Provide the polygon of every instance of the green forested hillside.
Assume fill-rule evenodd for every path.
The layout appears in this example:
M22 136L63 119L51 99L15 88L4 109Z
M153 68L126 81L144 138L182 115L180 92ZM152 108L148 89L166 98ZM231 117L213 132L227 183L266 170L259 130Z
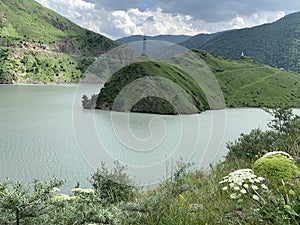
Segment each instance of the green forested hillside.
M221 33L214 33L212 34L199 34L192 37L187 40L184 41L180 43L179 44L189 49L198 49L207 42L213 38L220 34Z
M288 70L300 72L300 12L290 14L279 20L273 23L257 26L252 28L248 28L223 32L208 40L203 43L202 39L198 41L194 38L189 40L184 43L184 46L201 49L232 59L238 59L243 51L246 56L251 57L254 61L276 67Z
M93 62L92 58L95 57L117 45L116 43L101 35L85 29L81 28L58 14L42 6L34 0L18 0L12 1L0 0L0 66L0 83L10 83L15 82L19 83L34 82L73 82L78 80L87 64ZM87 60L87 56L91 58Z

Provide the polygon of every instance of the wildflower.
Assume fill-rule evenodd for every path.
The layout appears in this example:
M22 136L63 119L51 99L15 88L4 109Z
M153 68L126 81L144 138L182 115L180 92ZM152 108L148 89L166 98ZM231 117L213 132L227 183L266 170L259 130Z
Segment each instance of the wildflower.
M245 183L244 185L243 183L243 187L247 189L249 188L249 185Z
M83 189L82 188L81 193L92 194L95 192L93 189Z
M244 189L242 189L239 191L243 194L246 194L248 192Z
M73 193L81 192L82 189L80 188L75 188L71 190Z
M250 184L251 183L254 183L256 181L252 179L249 179Z
M258 196L254 194L253 196L252 194L252 198L257 201L259 201L259 197Z
M258 177L256 178L260 181L264 181L266 179L262 177Z
M293 182L285 182L286 185L293 187L295 186L295 183Z
M237 186L235 186L234 189L235 191L239 191L241 189Z
M71 190L74 194L84 193L85 194L93 194L95 191L92 189L87 189L75 188Z
M54 201L69 201L70 200L70 196L65 194L58 194L54 195L51 199Z
M183 195L181 194L179 194L180 199L182 202L186 200L185 199Z
M184 196L181 194L179 194L180 201L182 206L186 208L188 208L189 204L186 200Z
M228 190L228 186L225 186L221 189L225 191Z
M237 199L243 196L244 195L250 194L250 195L253 199L257 199L259 191L268 190L268 188L265 184L261 183L265 180L263 177L259 177L255 175L251 169L242 169L229 173L229 175L225 177L224 177L220 184L227 184L221 190L228 191L231 199Z
M236 193L232 193L230 196L231 199L235 199L238 198L237 194Z
M59 192L61 190L59 188L55 187L51 190L52 193Z

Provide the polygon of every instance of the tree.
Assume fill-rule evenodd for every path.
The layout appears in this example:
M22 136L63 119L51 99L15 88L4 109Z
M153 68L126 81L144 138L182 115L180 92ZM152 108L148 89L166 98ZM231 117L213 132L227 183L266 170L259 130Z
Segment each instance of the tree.
M98 99L98 95L96 94L92 95L90 99L88 96L84 95L82 97L82 105L84 109L95 109L97 100Z
M279 136L277 132L268 130L269 131L264 131L260 129L254 129L248 134L244 134L242 133L238 139L233 142L229 142L225 145L229 149L227 156L226 154L226 159L232 160L241 159L247 160L251 161L251 162L256 160L256 156L263 154L264 151L272 151L276 150L276 146L277 140Z
M293 109L283 107L281 108L277 108L263 109L270 114L273 118L268 124L268 126L272 129L276 131L280 134L284 134L284 133L288 134L291 130L292 128L292 124L296 117L293 113L292 110Z

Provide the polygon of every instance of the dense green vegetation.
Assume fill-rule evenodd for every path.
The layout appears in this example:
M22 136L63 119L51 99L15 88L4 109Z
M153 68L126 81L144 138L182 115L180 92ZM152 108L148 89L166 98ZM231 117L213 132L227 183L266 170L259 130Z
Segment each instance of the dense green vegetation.
M236 141L227 146L229 151L224 161L212 166L208 172L187 163L178 162L170 177L151 190L143 190L134 184L132 180L126 173L126 167L122 166L116 162L115 169L109 171L103 164L89 179L93 187L92 189L83 189L78 187L71 190L71 194L63 194L58 189L65 181L54 179L48 182L36 180L28 184L22 184L16 181L6 180L0 182L0 223L5 224L111 224L117 225L136 224L155 225L176 224L180 225L237 224L276 224L297 225L300 221L300 188L298 176L299 172L300 128L300 118L296 116L288 109L272 109L268 111L275 117L269 124L271 130L267 131L258 130L262 135L261 139L269 139L269 135L263 135L271 132L275 138L273 142L262 147L256 140L257 136L255 132L244 134ZM239 154L243 154L244 158L238 158ZM253 146L250 148L243 148L246 146Z
M116 111L130 111L170 114L183 113L196 113L211 108L238 107L272 107L285 105L291 107L300 107L300 85L300 73L289 72L253 62L251 58L243 57L239 60L229 60L213 54L198 50L195 50L191 53L186 53L177 55L165 62L158 62L153 60L131 63L114 74L101 90L96 104L94 96L92 104L85 96L84 105L88 108L95 105L99 109L112 110L114 104ZM165 78L183 88L184 93L179 92L179 88L173 87L165 88L169 85L161 81L157 83L153 83L146 79L148 76ZM213 100L218 95L224 95L224 105L220 103L215 107L211 103L207 106L207 99ZM193 78L176 66L188 63L188 70L194 73ZM127 97L121 101L115 101L118 95L124 91L129 93ZM208 79L208 71L216 78L215 83ZM186 93L193 98L188 101L184 98L179 98ZM201 84L201 89L195 80L194 76L198 77ZM219 93L213 89L220 85L221 92ZM194 104L198 110L193 112L191 104ZM159 94L161 94L160 98L152 97ZM160 93L165 90L166 96ZM138 82L141 78L145 78L142 82ZM136 98L137 94L141 99ZM221 101L223 96L219 96Z
M33 51L24 49L23 50L19 50L3 47L5 48L0 48L0 56L1 60L0 67L0 83L11 83L12 81L18 83L32 83L41 82L45 83L54 82L58 83L73 82L79 82L82 76L82 71L76 67L77 61L69 55L60 53L48 52L39 52L37 53Z
M223 32L217 34L211 39L212 35L208 35L207 41L202 38L206 37L202 35L194 37L182 44L187 47L202 49L230 59L238 59L243 51L245 55L250 56L254 61L276 67L288 70L300 72L299 60L300 54L298 50L300 46L299 36L300 32L299 26L300 22L300 12L290 14L279 20L273 23L254 27L252 28L248 28Z
M202 44L203 45L210 40L220 34L221 33L214 33L210 34L199 34L192 37L178 44L190 49L201 49Z
M209 109L209 107L205 96L201 89L190 76L180 69L166 63L150 60L150 61L131 63L130 65L126 66L113 75L108 82L106 82L99 95L96 105L96 109L100 109L120 111L127 111L144 112L164 114L191 113L197 113ZM120 100L115 100L122 90L126 92Z
M94 58L116 46L116 43L101 35L80 27L56 13L42 6L34 0L24 0L8 1L0 0L0 62L0 83L10 83L14 82L21 83L46 82L77 82L82 75L87 66L93 62Z

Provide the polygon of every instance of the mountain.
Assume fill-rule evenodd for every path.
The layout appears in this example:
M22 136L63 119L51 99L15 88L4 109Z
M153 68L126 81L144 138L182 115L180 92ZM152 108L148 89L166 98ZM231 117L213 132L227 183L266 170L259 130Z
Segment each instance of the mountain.
M257 26L252 28L248 28L223 32L210 39L203 43L203 39L200 39L199 42L191 46L193 48L198 48L207 51L232 59L238 59L242 52L247 56L251 57L254 61L276 67L288 70L300 72L300 12L295 12L297 13L290 14L273 23Z
M163 41L168 42L175 43L177 44L185 41L192 37L191 36L183 35L160 35L156 36L146 36L147 40L159 41ZM142 35L132 35L132 36L120 38L121 39L115 40L117 41L124 44L133 42L142 41L143 41L144 36Z
M211 108L232 107L278 107L284 105L291 107L300 107L300 74L286 71L261 64L256 63L247 57L243 57L239 60L231 60L200 50L194 50L192 53L197 56L192 56L189 54L180 54L164 62L158 61L151 59L132 63L119 70L105 84L101 90L97 98L96 108L104 110L127 111L166 114L189 113L197 113ZM186 67L192 71L196 71L197 77L192 76L180 67L175 66L173 62L182 62L182 65L190 64ZM207 67L213 78L202 74L207 74ZM213 99L220 102L217 105L211 104ZM218 85L220 85L221 92L216 91ZM224 106L220 101L224 97ZM211 82L216 77L216 83Z
M192 37L184 41L179 43L179 45L181 45L189 49L198 49L207 42L221 33L220 31L219 33L207 34L199 34Z
M117 43L101 35L80 27L51 10L48 9L33 0L16 0L12 1L0 0L0 83L9 83L60 82L75 82L79 80L87 66L92 63L95 57L118 45Z

